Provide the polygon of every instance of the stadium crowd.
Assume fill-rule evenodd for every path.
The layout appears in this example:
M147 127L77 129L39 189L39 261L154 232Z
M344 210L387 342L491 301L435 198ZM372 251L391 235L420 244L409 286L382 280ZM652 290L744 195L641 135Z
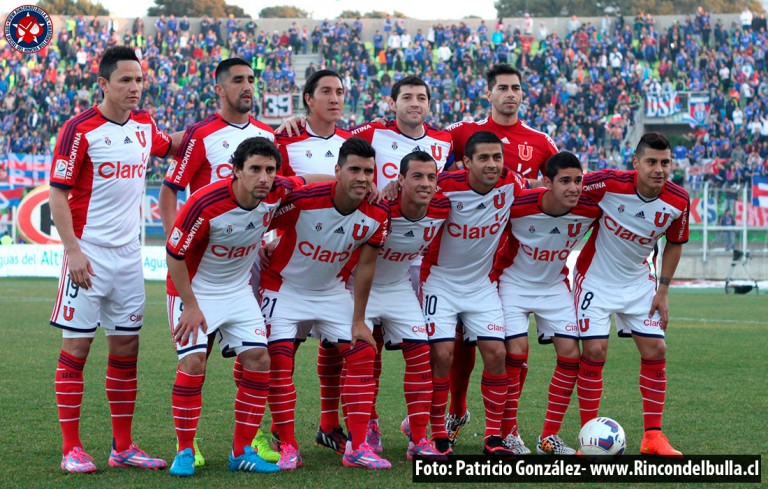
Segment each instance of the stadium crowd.
M694 186L707 179L722 185L768 172L768 89L765 15L753 15L750 22L725 26L702 9L660 32L652 15L639 13L633 18L605 16L597 25L571 17L565 36L558 36L526 15L520 25L487 25L484 21L474 30L463 22L433 25L428 31L409 32L401 19L386 19L382 31L364 33L362 21L326 20L313 29L295 22L284 32L265 33L253 20L203 18L193 25L188 18L159 17L152 35L147 35L141 17L123 27L111 19L71 17L46 51L30 56L5 48L0 52L2 71L0 78L0 153L51 154L57 130L65 120L99 101L96 80L97 62L105 47L116 44L134 45L146 72L144 104L163 130L178 132L216 109L211 71L224 56L240 56L252 64L261 90L298 93L292 53L319 53L323 61L306 71L327 68L341 73L346 91L347 115L341 125L354 126L371 118L390 116L387 100L393 83L410 73L420 76L433 88L431 123L440 128L459 120L479 120L487 115L489 108L482 72L495 63L508 62L524 70L527 102L520 113L530 126L550 134L560 149L572 151L591 169L626 167L633 149L622 142L638 111L643 109L643 94L675 90L709 91L712 108L708 120L693 133L690 142L675 149L680 165L675 177ZM168 162L154 161L147 174L149 180L161 180Z

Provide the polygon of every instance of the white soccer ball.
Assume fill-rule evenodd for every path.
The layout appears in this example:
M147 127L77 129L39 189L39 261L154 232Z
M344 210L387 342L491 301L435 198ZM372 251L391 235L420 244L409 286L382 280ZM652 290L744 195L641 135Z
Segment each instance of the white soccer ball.
M578 438L579 445L581 453L588 459L598 456L617 456L622 454L626 446L626 440L624 431L620 424L612 419L604 417L599 417L591 420L584 425L581 429Z

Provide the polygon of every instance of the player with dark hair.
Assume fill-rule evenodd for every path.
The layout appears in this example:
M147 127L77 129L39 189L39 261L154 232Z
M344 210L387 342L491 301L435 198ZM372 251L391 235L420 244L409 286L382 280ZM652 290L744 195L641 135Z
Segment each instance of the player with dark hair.
M602 372L607 352L611 315L615 318L619 336L633 338L640 354L639 388L641 392L645 433L640 447L640 454L679 457L683 454L672 447L662 431L662 420L666 391L666 346L664 338L669 321L668 306L668 290L689 234L689 195L684 189L668 180L672 162L671 147L666 137L655 131L643 135L637 145L632 161L634 171L606 170L586 175L584 181L584 193L598 203L603 213L576 263L574 304L576 308L582 346L582 354L577 382L582 425L597 416L603 388ZM661 266L656 265L656 279L650 273L648 259L662 236L666 237Z
M339 158L341 145L351 137L351 133L336 126L337 122L341 119L345 93L341 78L336 72L329 70L319 70L312 74L306 81L302 94L302 102L307 112L306 122L302 128L287 126L285 131L278 127L276 139L284 161L281 171L282 175L333 174ZM343 360L337 349L320 341L318 348L317 370L320 384L321 413L319 426L315 439L317 444L331 449L340 454L344 453L347 440L339 416L339 409Z
M562 455L576 454L557 435L572 395L579 367L578 327L569 284L566 261L571 251L582 239L601 212L597 204L582 195L582 166L577 157L570 152L561 152L549 158L543 179L544 187L525 191L516 199L511 208L509 228L510 238L495 259L492 280L499 280L499 292L503 307L507 351L527 351L528 345L529 315L534 314L540 343L553 343L557 354L556 367L549 386L548 403L543 432L539 439L537 450L539 454ZM515 412L502 422L502 434L510 447L514 445L512 428L518 425ZM508 397L506 411L516 407L518 398Z
M231 471L271 472L280 471L279 466L267 462L251 448L266 406L269 383L269 355L267 349L266 327L250 285L250 271L256 259L263 235L282 200L293 189L306 183L301 177L275 177L282 158L274 143L262 136L243 140L232 155L232 176L210 184L194 194L181 210L167 239L169 277L167 282L169 320L179 360L172 396L172 404L179 450L169 472L174 476L192 476L196 470L194 439L202 406L202 393L207 361L207 336L218 331L222 345L236 353L243 366L236 396L234 440L228 466Z
M69 472L95 472L96 468L92 457L83 450L79 425L84 383L83 370L98 327L105 329L108 347L106 390L112 421L113 444L109 460L109 466L161 469L168 465L162 459L151 457L135 445L132 438L132 424L137 391L137 361L145 298L141 248L139 240L140 204L144 188L147 163L151 155L163 157L171 151L172 143L168 135L160 131L149 113L138 110L144 80L140 64L133 49L121 46L107 49L100 62L98 84L103 94L102 102L66 122L60 130L53 158L50 195L51 214L64 246L64 256L57 297L50 323L64 331L56 372L55 391L63 439L61 468Z
M494 65L486 74L487 90L486 96L491 103L491 116L478 122L458 122L446 128L453 138L455 164L460 165L469 138L478 131L490 131L502 140L505 166L533 182L546 172L546 161L558 151L550 137L544 133L534 130L519 119L518 111L524 99L523 78L519 70L505 64ZM464 343L461 331L457 330L454 361L451 371L451 401L448 415L446 419L448 432L452 442L456 441L461 429L471 418L465 403L471 374L474 367L475 350ZM507 352L507 370L510 380L510 404L504 415L505 425L516 416L516 398L520 396L527 373L528 350L513 349ZM529 453L518 433L517 426L512 426L513 437L505 438L511 449L522 454Z
M431 410L432 437L438 450L443 453L451 452L445 425L445 413L449 384L448 376L453 359L454 339L457 321L461 320L465 341L476 343L484 361L481 388L485 406L486 422L483 447L484 453L494 456L506 456L514 454L504 444L500 429L509 383L505 368L504 329L502 307L496 288L489 279L494 255L509 217L509 209L526 182L517 174L506 169L503 160L503 143L495 134L484 131L476 133L467 141L464 157L465 170L443 173L438 178L439 191L451 200L451 211L448 219L430 247L422 264L421 275L422 307L431 330L430 339L433 379L433 398Z
M435 457L442 455L426 435L432 397L432 375L429 362L430 352L428 329L417 296L414 292L409 271L413 263L418 261L440 230L450 211L450 201L444 196L435 194L437 183L438 167L431 155L423 151L408 153L399 163L399 191L396 199L387 203L391 216L391 228L386 243L378 255L375 274L366 312L367 321L380 320L381 343L386 345L387 349L401 349L405 364L405 371L403 385L410 428L407 458L412 459L415 455ZM370 425L365 441L371 446Z
M220 62L216 68L214 89L219 99L220 109L205 119L188 127L184 132L182 141L168 170L159 194L159 206L164 229L167 237L176 217L179 192L189 186L191 194L212 182L228 178L232 173L231 158L236 148L248 138L263 137L274 142L274 133L269 126L256 120L251 114L255 91L255 76L248 62L240 58L229 58ZM265 460L276 462L280 456L273 451L263 431L259 431L254 441L254 446ZM205 460L195 441L196 466L204 466ZM236 360L234 371L235 382L239 382L242 372L241 366ZM209 355L216 337L212 334L209 338ZM258 266L256 266L253 281L258 284Z
M293 380L294 340L304 338L313 325L327 349L336 350L341 354L347 374L342 390L350 435L342 460L344 465L378 469L390 468L391 464L374 453L365 442L374 390L373 375L375 344L365 320L365 311L379 250L384 245L389 225L389 212L386 207L370 204L365 199L373 184L375 150L361 138L351 138L340 145L335 182L311 185L292 194L276 213L272 226L284 233L273 251L265 249L264 260L270 262L262 274L261 304L269 329L269 347L271 366L269 404L280 441L280 467L287 471L303 465L294 432L296 392ZM353 300L345 286L340 273L357 250L359 257L355 273Z

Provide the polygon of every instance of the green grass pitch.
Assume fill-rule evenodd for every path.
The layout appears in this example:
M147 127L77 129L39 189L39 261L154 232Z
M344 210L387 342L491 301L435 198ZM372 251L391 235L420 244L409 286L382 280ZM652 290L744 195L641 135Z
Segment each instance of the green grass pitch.
M232 436L235 387L231 377L231 362L213 354L204 391L204 406L198 434L207 463L192 479L176 479L166 473L110 468L107 463L111 437L108 410L104 389L106 357L104 335L97 335L85 371L86 381L81 426L85 449L95 457L99 472L91 475L67 475L60 470L60 437L53 391L54 369L60 346L60 331L47 325L57 287L53 279L0 279L0 313L3 337L0 367L0 487L39 488L113 487L120 488L244 487L273 488L366 488L411 486L411 464L404 459L407 441L397 430L405 412L402 390L403 361L399 352L385 352L381 391L378 404L384 438L385 455L393 464L393 470L377 472L343 468L338 455L313 443L319 414L318 383L315 370L316 343L311 340L301 347L297 357L296 378L298 397L296 428L305 466L292 473L269 475L229 473L226 466ZM768 330L768 295L725 295L722 290L673 290L670 297L671 323L668 332L668 390L664 428L674 446L689 454L761 454L768 455L768 354L765 347ZM170 400L176 360L167 325L164 284L149 281L139 364L139 390L133 436L142 448L171 462L175 452ZM640 397L637 385L639 357L632 341L611 336L600 415L617 419L627 432L627 453L637 453L642 432ZM520 431L528 446L534 446L546 410L546 392L555 357L552 346L531 345L528 379L520 403ZM455 451L460 454L480 454L483 421L478 372L476 368L469 399L473 420L463 432ZM574 446L578 429L578 407L574 396L560 435ZM692 487L683 483L672 487Z

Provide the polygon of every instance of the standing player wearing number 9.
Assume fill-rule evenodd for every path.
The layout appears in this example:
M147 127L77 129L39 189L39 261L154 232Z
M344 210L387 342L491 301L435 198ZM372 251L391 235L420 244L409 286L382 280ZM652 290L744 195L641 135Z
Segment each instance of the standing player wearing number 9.
M51 172L50 204L52 216L64 246L64 258L57 297L50 323L63 330L62 346L56 371L55 390L63 442L61 468L69 472L94 472L96 468L92 457L84 451L79 431L80 412L83 395L83 370L98 326L105 330L109 352L106 374L106 391L112 419L113 445L108 465L115 467L166 468L165 461L149 456L132 442L132 425L137 389L137 360L145 299L141 249L139 240L140 204L144 187L146 168L150 155L163 157L170 152L172 144L168 135L158 130L148 112L137 110L144 82L140 64L132 48L118 46L106 50L99 64L98 83L104 98L100 104L67 121L59 132Z
M689 234L689 197L684 189L668 180L672 159L669 141L660 133L650 132L643 135L636 148L633 160L634 171L603 171L585 175L583 194L598 202L603 213L576 263L574 300L583 348L577 384L582 425L597 416L602 390L602 371L607 351L611 313L615 316L619 336L632 336L641 355L639 384L642 400L645 433L641 445L640 453L678 458L682 453L671 446L661 430L666 390L666 354L665 333L668 323L668 289ZM646 260L662 236L666 236L660 272L657 266L658 282L651 274Z

